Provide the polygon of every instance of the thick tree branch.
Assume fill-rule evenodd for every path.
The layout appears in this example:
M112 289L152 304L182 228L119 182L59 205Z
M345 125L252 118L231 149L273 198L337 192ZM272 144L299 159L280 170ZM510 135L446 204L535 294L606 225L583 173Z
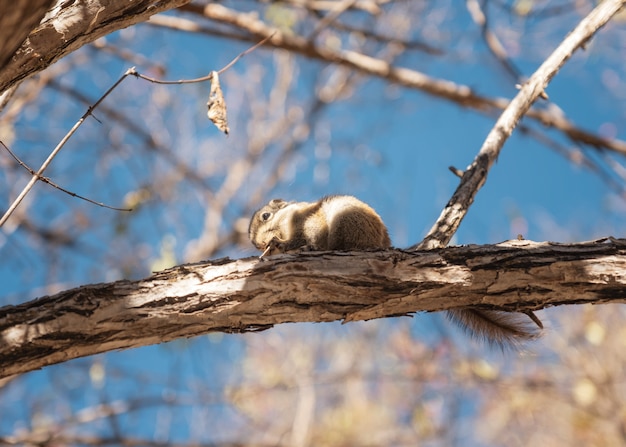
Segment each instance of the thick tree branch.
M29 34L28 39L17 51L11 60L4 66L0 66L0 94L24 79L44 69L59 59L87 44L114 31L145 21L152 15L183 5L190 0L138 0L130 2L125 0L86 0L79 2L67 2L56 5L48 14L49 18Z
M534 310L562 304L597 303L626 303L626 240L611 239L575 244L538 243L529 241L511 241L495 245L455 247L423 252L392 250L375 252L337 253L321 252L271 257L266 261L250 258L235 261L227 259L180 266L158 273L141 281L122 281L80 287L19 305L0 308L0 378L22 373L75 358L118 349L132 348L215 331L228 332L258 331L286 322L318 322L363 320L469 306L513 311Z
M489 170L497 159L504 144L520 120L529 110L534 101L541 96L552 78L578 48L582 46L621 9L625 2L620 0L606 0L591 11L551 54L522 87L520 91L503 112L490 132L473 162L464 174L458 187L438 219L425 238L417 247L421 249L426 249L445 246L452 238L473 202L475 196L486 180Z
M0 68L2 68L24 41L28 35L40 22L48 10L54 0L16 0L10 5L4 2L2 13L0 16L0 43Z

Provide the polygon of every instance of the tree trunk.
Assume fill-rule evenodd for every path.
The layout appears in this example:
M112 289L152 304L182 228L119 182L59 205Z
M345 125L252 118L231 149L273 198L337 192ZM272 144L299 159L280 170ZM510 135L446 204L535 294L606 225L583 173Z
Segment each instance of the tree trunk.
M139 281L125 281L83 286L19 305L0 308L0 378L29 371L75 358L117 349L133 348L216 331L237 332L264 330L281 323L302 322L357 321L468 306L514 311L533 310L564 304L597 303L626 303L626 240L609 238L591 242L572 244L540 243L528 241L510 241L495 245L454 247L418 252L391 250L372 252L316 252L272 257L264 261L253 258L237 260L224 259L174 267Z
M165 0L158 2L150 0L137 0L133 1L121 0L87 0L79 2L70 1L57 4L55 12L39 26L28 35L28 40L24 42L7 64L0 67L0 94L23 79L44 69L59 59L87 44L114 31L145 21L153 15L183 5L190 0ZM0 30L0 36L5 34Z
M0 16L0 50L0 69L7 63L29 34L40 22L48 10L54 0L15 0L10 6L5 2L3 6L3 10Z

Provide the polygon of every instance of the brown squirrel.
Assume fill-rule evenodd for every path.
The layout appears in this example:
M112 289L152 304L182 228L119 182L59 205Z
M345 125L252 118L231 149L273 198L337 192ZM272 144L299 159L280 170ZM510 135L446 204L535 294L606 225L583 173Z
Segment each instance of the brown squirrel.
M270 254L283 253L305 248L319 250L341 250L389 248L391 243L387 230L381 218L371 207L352 196L335 195L325 197L316 202L287 202L281 199L272 200L253 215L249 228L249 238L257 248L264 251L261 257Z
M338 250L385 249L392 246L387 229L379 215L368 205L352 196L336 195L325 197L316 202L287 202L281 199L275 199L254 213L249 226L249 237L255 247L263 251L261 258L267 255L297 251L304 249L321 250ZM539 334L537 328L522 315L508 312L473 309L455 309L447 311L448 317L471 334L503 348L516 346L520 342L536 338ZM541 323L531 311L528 315L541 329Z

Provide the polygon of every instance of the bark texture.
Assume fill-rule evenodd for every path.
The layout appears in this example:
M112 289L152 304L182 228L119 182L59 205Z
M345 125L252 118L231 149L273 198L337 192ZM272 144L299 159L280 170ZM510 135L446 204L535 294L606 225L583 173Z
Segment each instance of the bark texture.
M239 332L263 330L280 323L301 322L355 321L464 307L510 310L535 310L555 305L587 303L626 303L626 241L609 238L586 243L564 244L511 241L495 245L454 247L418 252L391 250L372 252L316 252L272 257L265 261L252 258L237 260L225 259L175 267L139 281L122 281L80 287L19 305L0 308L0 378L22 373L75 358L117 349L124 349L169 341L181 337L190 337L214 331Z
M8 7L8 2L4 2L0 19L0 70L8 62L14 53L24 41L32 30L37 26L48 10L54 0L16 0Z
M178 7L190 0L137 0L133 1L123 0L69 0L63 2L59 2L49 11L45 20L28 35L28 40L23 43L6 65L0 67L0 93L16 85L19 81L40 71L71 52L93 41L114 31L145 21L154 14Z

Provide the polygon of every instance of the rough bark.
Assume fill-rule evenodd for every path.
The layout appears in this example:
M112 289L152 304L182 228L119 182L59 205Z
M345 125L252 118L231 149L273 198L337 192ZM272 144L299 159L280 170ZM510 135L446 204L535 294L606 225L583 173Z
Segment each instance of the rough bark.
M280 323L301 322L356 321L468 306L506 310L533 310L564 304L597 303L626 303L626 240L607 239L584 243L564 244L511 241L495 245L455 247L417 252L397 250L340 253L320 252L272 257L265 261L252 258L237 260L225 259L175 267L139 281L122 281L80 287L19 305L0 308L0 378L29 371L75 358L117 349L125 349L218 331L239 332L263 330Z
M78 2L70 1L58 3L48 14L48 18L28 35L28 40L24 42L5 66L0 66L0 94L24 79L40 71L78 48L112 32L147 20L150 16L185 4L190 0L137 0L133 1L121 0L87 0Z
M39 23L54 0L15 0L9 7L5 1L3 7L2 14L0 14L0 46L0 68L2 68L24 41L28 35Z

